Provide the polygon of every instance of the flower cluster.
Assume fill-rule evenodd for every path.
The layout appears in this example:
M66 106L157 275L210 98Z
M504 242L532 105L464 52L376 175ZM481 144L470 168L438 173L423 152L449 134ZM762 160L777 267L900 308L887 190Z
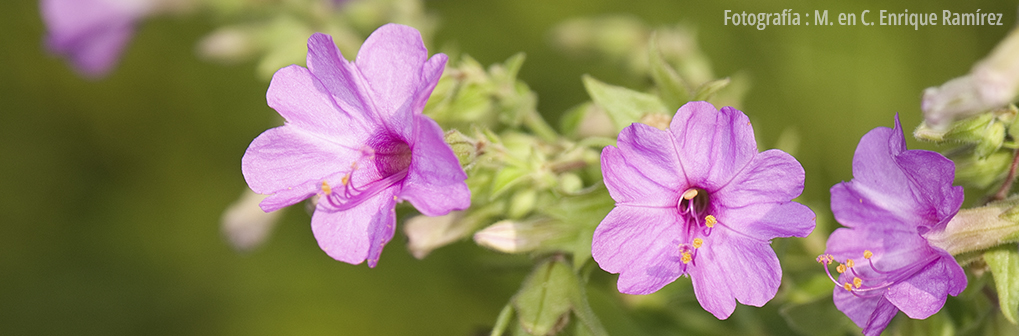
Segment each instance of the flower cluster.
M963 199L962 187L953 186L954 164L936 151L907 150L900 123L896 117L894 129L878 127L864 135L856 150L853 162L853 181L836 184L831 189L831 207L836 220L847 227L835 230L828 241L826 254L817 257L837 286L834 291L834 304L868 335L879 335L899 310L914 319L925 319L940 310L948 295L958 295L967 285L966 275L949 252L930 244L926 237L941 232L960 209ZM831 275L828 265L837 261L838 279Z
M616 205L595 231L592 249L593 256L603 270L619 274L618 287L622 293L645 294L654 292L683 275L690 276L698 300L705 309L721 319L728 318L735 308L736 300L744 304L761 306L774 297L780 284L781 270L777 256L768 243L775 237L806 237L814 228L814 213L806 206L790 201L802 192L805 171L792 156L779 150L758 151L752 128L747 115L729 106L718 110L708 102L691 102L680 107L666 131L635 122L620 133L617 147L608 146L602 152L602 167L605 183Z

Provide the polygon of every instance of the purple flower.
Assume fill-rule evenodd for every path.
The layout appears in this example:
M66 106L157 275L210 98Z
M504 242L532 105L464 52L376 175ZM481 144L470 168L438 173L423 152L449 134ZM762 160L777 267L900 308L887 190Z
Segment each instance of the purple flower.
M955 296L966 287L967 281L962 269L949 253L930 244L924 236L942 231L953 216L958 212L964 197L962 187L953 187L954 165L950 160L935 152L920 150L907 150L900 123L897 116L894 129L878 127L864 135L856 150L853 162L853 181L836 184L831 189L831 207L837 221L848 227L835 230L828 240L826 253L817 259L826 265L835 261L842 262L836 268L840 274L834 293L834 304L869 335L879 335L900 309L913 319L924 319L940 310L949 294Z
M429 59L418 30L406 26L389 24L379 28L368 37L353 63L345 61L329 35L315 34L308 40L308 68L292 65L276 72L267 93L268 104L287 120L285 125L265 131L251 143L242 160L242 170L249 187L259 194L272 194L259 205L265 211L273 211L315 195L320 196L312 218L312 230L321 248L332 258L357 265L367 259L370 267L375 267L383 246L393 237L395 226L394 204L406 199L425 215L436 216L469 207L470 193L465 183L466 176L452 150L444 141L442 129L421 111L444 69L447 57L440 53Z
M85 77L96 78L106 75L117 62L125 46L134 33L136 22L153 10L154 2L150 0L40 0L41 13L48 30L45 45L53 53L66 57L76 70Z
M803 190L804 170L792 156L777 149L758 153L752 127L746 114L729 106L718 110L708 102L691 102L679 108L667 131L636 123L624 129L618 137L618 147L607 146L602 153L602 168L605 182L616 206L599 225L593 236L593 257L605 271L619 273L618 290L630 294L646 294L654 292L683 275L690 275L696 296L702 307L722 320L730 316L738 302L761 307L774 296L780 284L781 270L777 256L769 246L771 238L808 235L814 228L814 214L807 206L791 201Z

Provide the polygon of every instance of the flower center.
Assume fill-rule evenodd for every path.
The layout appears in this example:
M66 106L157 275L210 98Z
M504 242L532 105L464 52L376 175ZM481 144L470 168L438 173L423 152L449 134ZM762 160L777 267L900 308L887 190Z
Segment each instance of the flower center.
M350 164L348 171L342 175L340 182L342 189L330 184L326 181L322 181L319 194L325 200L325 204L330 210L341 211L351 208L381 191L401 181L406 177L412 158L412 153L408 144L402 140L391 136L382 135L369 140L360 148L360 156Z
M712 215L708 214L711 199L709 193L703 189L694 187L688 189L682 193L680 199L677 204L677 210L682 220L682 224L686 233L685 240L679 244L680 260L683 264L683 271L686 271L687 264L691 264L696 265L696 260L697 252L705 243L713 228L717 223L717 219Z

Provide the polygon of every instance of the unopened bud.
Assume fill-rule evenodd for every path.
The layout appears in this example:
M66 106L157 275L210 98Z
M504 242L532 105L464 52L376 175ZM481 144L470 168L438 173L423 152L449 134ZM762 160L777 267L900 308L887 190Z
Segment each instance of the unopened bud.
M952 122L996 108L1004 106L1014 100L1019 92L1019 29L1013 29L1005 39L993 50L989 56L975 65L969 74L949 81L939 87L928 88L924 92L921 108L927 125L938 132L948 130Z
M421 215L408 219L404 227L404 231L408 238L408 248L414 257L418 259L424 258L433 250L453 242L465 236L471 225L462 224L461 218L465 215L463 211L453 211L446 215L432 217Z
M221 229L224 235L234 248L240 251L249 251L261 245L267 238L282 212L281 210L266 213L259 207L259 203L269 195L259 195L246 189L239 199L229 206L224 212L221 218Z
M251 56L257 50L250 39L252 39L251 32L239 27L228 27L219 29L204 37L198 44L198 53L202 58L227 63L233 63L242 61Z
M506 220L496 223L475 233L473 238L477 244L491 249L506 253L518 253L534 251L550 240L560 238L563 234L551 221L545 220L522 222Z

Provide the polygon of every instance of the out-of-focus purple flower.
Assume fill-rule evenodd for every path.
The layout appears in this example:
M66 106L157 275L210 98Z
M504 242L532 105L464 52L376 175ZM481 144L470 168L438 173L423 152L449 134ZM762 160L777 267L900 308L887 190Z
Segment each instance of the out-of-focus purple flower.
M364 43L354 62L345 61L329 35L315 34L308 41L307 69L294 65L281 69L274 75L267 93L268 104L287 120L285 125L265 131L251 143L242 160L242 171L249 186L257 193L272 195L259 204L264 211L272 211L298 202L314 195L319 197L312 219L312 230L322 249L332 258L353 264L367 260L370 267L375 266L384 245L392 238L395 228L395 203L406 199L425 215L436 216L469 207L470 193L465 182L466 176L451 148L444 142L442 129L421 111L444 69L447 57L441 53L429 58L418 31L404 25L388 24L374 31Z
M831 189L831 207L836 220L848 228L835 229L828 241L826 254L819 256L818 261L826 265L826 271L831 275L827 265L835 261L842 262L835 268L840 274L834 290L834 304L860 327L866 335L879 335L899 310L916 319L924 319L940 310L949 295L957 295L966 287L967 281L963 270L948 252L930 244L925 236L943 231L950 220L959 210L964 197L962 187L953 187L954 167L952 162L937 152L906 149L904 136L897 116L894 129L878 127L864 135L855 152L853 163L853 181L836 184Z
M156 5L155 0L40 0L41 13L48 32L45 41L47 48L53 53L66 57L76 70L85 77L96 78L106 75L117 62L125 46L133 35L137 21L150 13Z
M774 297L780 284L781 270L777 256L770 246L770 240L777 237L806 237L814 228L814 214L807 206L790 201L802 192L805 172L792 156L777 149L758 153L752 127L746 114L729 106L719 110L707 102L691 102L681 107L665 131L636 122L619 133L617 147L605 147L601 156L604 181L616 205L594 232L592 253L601 268L612 273L619 273L618 290L630 294L646 294L654 292L683 275L690 275L696 296L702 307L720 319L730 316L738 302L760 307Z

